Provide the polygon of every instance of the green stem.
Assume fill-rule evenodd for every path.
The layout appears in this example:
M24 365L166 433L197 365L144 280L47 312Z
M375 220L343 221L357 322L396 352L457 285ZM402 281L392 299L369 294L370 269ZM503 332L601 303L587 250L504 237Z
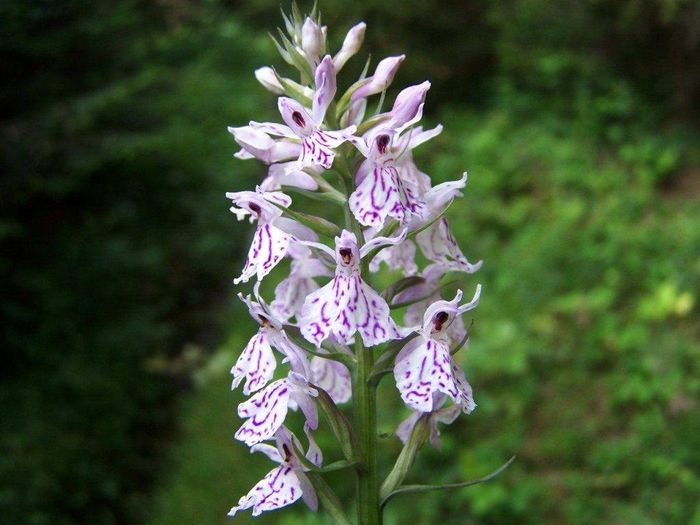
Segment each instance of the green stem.
M374 362L374 354L372 348L364 348L359 332L355 336L356 372L353 378L353 396L355 408L355 416L356 428L358 433L362 467L357 469L357 513L359 525L382 525L382 511L379 501L379 484L377 468L377 424L376 401L376 384L371 379ZM364 237L361 227L354 218L348 207L346 207L346 227L355 233L360 247L364 242ZM366 280L369 276L368 263L366 259L361 262L361 274Z
M378 485L376 441L377 432L376 411L376 388L370 381L374 358L372 350L364 347L358 334L356 338L355 348L357 361L356 373L354 378L353 391L356 413L356 427L358 431L363 464L365 468L357 469L357 507L359 525L378 525L382 524L381 510L379 504L379 489Z

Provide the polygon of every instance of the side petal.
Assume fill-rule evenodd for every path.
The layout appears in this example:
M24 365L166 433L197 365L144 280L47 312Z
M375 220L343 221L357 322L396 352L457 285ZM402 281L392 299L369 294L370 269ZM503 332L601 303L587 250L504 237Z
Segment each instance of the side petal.
M253 507L252 516L258 516L263 512L278 509L293 503L302 496L302 487L296 472L288 464L282 464L271 471L259 482L252 488L248 494L240 499L237 506L233 507L227 515L232 518L238 511Z
M432 261L440 263L450 270L462 271L468 273L473 273L479 270L482 265L482 261L472 264L466 258L459 247L450 229L448 220L444 217L434 225L416 235L416 239L424 255Z
M354 283L354 306L357 328L366 346L370 347L398 337L398 330L393 320L390 316L390 309L386 302L379 294L363 281L358 276Z
M458 366L454 360L452 360L451 366L454 379L457 390L457 396L452 396L455 403L459 405L464 413L470 413L475 409L476 405L473 399L472 390L471 386L467 381L463 370Z
M291 237L269 223L259 224L250 247L245 265L240 277L234 279L234 283L247 282L254 274L260 280L270 272L282 259L285 255L291 241Z
M262 388L272 379L276 365L276 361L268 340L264 331L260 330L249 342L232 368L233 382L232 388L236 388L245 377L246 381L242 392L247 395Z
M346 366L336 361L316 356L312 358L310 365L311 371L311 381L320 387L328 393L335 403L343 403L348 401L351 397L352 389L350 372Z
M419 339L422 343L414 347L407 345L397 356L394 369L395 379L402 398L409 407L420 412L431 412L433 407L433 395L439 392L445 393L456 399L458 392L452 375L451 360L448 347L440 342L432 339Z
M258 392L249 399L238 406L238 416L248 418L235 434L235 438L250 446L273 437L286 418L291 389L287 379L281 379L270 384L265 389Z
M308 341L319 347L322 341L329 337L331 333L332 326L336 319L339 305L336 301L337 293L340 289L347 289L347 278L340 276L336 276L333 280L307 297L302 307L301 316L299 320L300 328L303 335Z

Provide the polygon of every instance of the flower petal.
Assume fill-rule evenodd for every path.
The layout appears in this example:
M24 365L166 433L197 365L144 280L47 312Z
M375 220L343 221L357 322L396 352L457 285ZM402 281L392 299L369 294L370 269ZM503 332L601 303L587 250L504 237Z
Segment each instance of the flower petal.
M233 517L239 510L243 510L253 507L252 516L258 516L263 512L281 508L290 504L302 497L303 491L298 475L289 465L283 463L271 471L259 482L252 488L248 494L240 499L237 505L229 511L228 516Z
M432 261L439 263L452 270L461 271L468 273L473 273L479 270L482 265L482 261L473 264L468 261L462 252L453 236L447 219L444 217L434 225L416 235L416 239L424 255Z
M381 229L387 216L391 216L403 224L414 214L420 216L425 213L425 204L418 198L416 189L402 182L398 168L394 166L381 167L376 165L370 174L369 172L349 198L349 206L355 217L362 225L372 227L377 230Z
M292 388L286 378L275 381L238 406L238 416L248 418L235 434L235 438L245 443L249 446L271 438L283 423L287 415L289 400Z
M320 126L323 121L326 111L329 105L336 93L336 73L332 58L327 54L315 70L315 83L316 89L312 103L312 115L315 125Z
M286 253L292 238L281 230L270 224L259 224L250 247L245 265L240 276L234 280L235 285L241 282L246 282L255 274L259 281L270 272L282 259Z
M457 402L459 391L452 374L451 359L448 346L443 342L428 338L428 339L417 338L419 343L415 345L408 344L401 350L396 359L394 370L395 379L402 398L409 407L420 412L430 412L433 408L433 395L439 392L445 393Z
M343 403L348 401L351 397L352 389L350 372L346 366L336 361L316 356L312 358L310 365L311 371L311 381L328 393L335 403Z
M245 377L246 381L242 392L247 395L262 388L272 379L276 365L276 361L268 340L265 330L259 330L257 334L252 338L241 354L231 370L233 377L233 383L232 388L236 388Z

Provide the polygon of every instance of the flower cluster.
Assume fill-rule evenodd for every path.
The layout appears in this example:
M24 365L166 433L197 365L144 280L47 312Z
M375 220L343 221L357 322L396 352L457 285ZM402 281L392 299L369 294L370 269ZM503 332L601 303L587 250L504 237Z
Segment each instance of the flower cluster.
M241 149L234 155L240 159L257 159L267 165L267 173L254 190L228 193L234 215L257 225L238 284L256 279L252 295L238 295L259 327L232 368L233 388L241 386L249 398L238 406L238 415L245 420L234 437L279 464L243 497L229 514L253 507L253 515L285 506L301 498L315 511L322 456L311 435L319 426L319 408L325 412L339 440L358 432L336 406L352 399L354 374L363 374L357 388L363 388L392 370L400 396L413 414L398 427L397 436L406 443L410 440L418 421L429 421L431 442L437 446L437 422L450 423L460 414L473 411L472 390L453 355L469 338L461 317L479 304L480 284L470 301L463 302L460 289L451 301L442 299L443 279L450 272L474 273L482 263L470 264L456 243L444 212L466 185L467 176L437 185L413 163L413 150L442 132L442 125L426 130L420 125L426 95L431 86L428 81L400 90L390 110L382 112L381 105L404 56L385 57L368 76L367 71L339 97L336 78L345 64L359 51L365 32L364 22L350 28L340 50L333 55L327 51L326 30L315 12L303 18L295 8L292 17L285 17L286 32L276 44L284 60L299 72L300 82L282 76L270 66L256 70L256 79L276 96L281 122L255 122L228 129ZM268 304L261 295L261 284L272 270L288 259L290 272L274 289L274 299ZM321 198L328 219L293 210L291 194ZM287 419L290 410L300 412L309 445L305 454ZM384 267L400 275L399 280L381 293L373 288L372 277ZM373 468L362 447L349 440L345 461L348 466L364 460ZM366 364L379 344L381 353L368 377ZM382 95L374 113L367 110L370 96ZM391 311L406 307L402 321L394 320ZM281 376L278 371L277 353L288 366ZM335 225L345 216L344 229Z

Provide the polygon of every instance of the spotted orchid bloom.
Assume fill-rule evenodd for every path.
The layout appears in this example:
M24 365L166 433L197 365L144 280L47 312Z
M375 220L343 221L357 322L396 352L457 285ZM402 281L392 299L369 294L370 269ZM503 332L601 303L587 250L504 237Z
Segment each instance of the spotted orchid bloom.
M313 243L304 243L310 246L314 246L331 256L337 264L334 278L327 284L307 297L304 303L299 323L302 333L307 340L319 347L323 341L333 334L340 344L349 344L355 332L359 332L365 346L373 346L400 336L400 331L389 314L389 308L385 300L375 291L363 281L360 275L360 260L375 247L402 242L405 238L405 233L395 238L376 237L359 248L355 234L343 230L341 236L335 238L336 247L335 252L323 244Z
M440 432L438 427L438 423L447 424L453 423L462 411L462 407L457 404L452 404L446 407L444 405L448 398L445 394L439 393L433 397L433 408L431 412L427 413L417 411L413 411L410 416L401 422L397 428L396 433L397 437L406 445L412 433L415 426L421 417L428 418L429 430L430 428L429 440L435 449L440 449ZM466 387L469 392L469 398L471 398L471 389L467 383Z
M238 416L247 419L235 434L235 438L251 446L271 438L284 422L291 402L300 408L306 418L306 422L310 429L316 429L318 425L318 417L314 399L318 394L317 390L309 386L308 380L303 376L295 372L290 372L288 377L274 381L238 406Z
M308 168L321 167L328 170L332 166L335 155L334 149L346 141L354 132L357 127L353 126L337 131L328 131L321 128L328 107L336 92L336 75L331 56L327 55L316 69L315 77L316 87L312 101L311 113L296 100L286 97L279 97L278 102L279 110L286 125L270 123L250 122L251 127L271 135L301 141L301 151L295 164L290 164L287 169L291 171L299 171Z
M357 187L349 199L349 207L359 224L380 230L388 217L392 217L402 224L406 223L412 216L424 216L426 206L419 194L418 189L412 182L402 177L400 167L397 163L397 157L402 151L396 146L392 146L392 141L397 140L397 135L391 130L381 130L363 139L353 139L353 142L367 159L359 169L356 178Z
M417 326L421 324L425 310L434 302L441 300L440 291L440 282L442 278L451 269L439 264L431 264L426 267L420 275L422 281L398 293L392 300L392 304L405 303L410 303L406 309L403 319L406 326ZM457 343L463 340L467 334L463 320L461 316L456 316L446 329L446 333L453 343Z
M260 452L280 465L271 471L244 496L240 498L239 503L229 511L228 516L233 518L238 511L245 510L252 507L252 515L257 516L264 512L278 509L291 504L302 498L309 508L315 511L318 507L318 501L316 493L311 483L305 473L309 470L299 458L298 453L302 448L298 438L290 431L282 425L275 434L276 446L264 444L257 444L251 447L251 453ZM309 441L308 449L305 458L316 466L320 466L322 462L321 452L310 433L305 425L305 431Z
M237 387L245 379L243 392L246 396L264 387L272 378L277 365L272 349L274 348L285 356L285 361L289 362L293 371L304 376L308 376L310 372L304 350L300 348L290 340L283 328L283 322L259 295L259 282L254 286L255 302L250 295L244 297L240 292L239 297L247 306L252 318L258 322L260 327L257 333L251 338L231 370L233 377L232 389Z
M461 370L454 362L450 353L450 341L445 331L455 318L472 309L478 305L481 288L478 284L473 300L460 306L462 295L461 289L452 301L440 300L429 306L424 315L422 327L417 330L418 336L407 343L397 356L395 361L394 376L403 401L414 410L422 412L429 412L433 410L433 399L436 394L442 393L448 396L467 413L475 407L471 394L471 390Z
M447 218L443 217L431 227L417 234L416 239L424 255L431 261L441 264L447 269L461 271L468 273L473 273L479 270L482 265L482 261L473 264L469 262L462 252L456 240L452 234Z
M305 298L320 287L314 278L332 276L332 272L324 262L314 257L311 250L307 247L299 243L294 243L287 252L292 259L289 276L282 280L275 289L275 298L271 304L271 308L281 321L286 322L291 318L300 314Z

